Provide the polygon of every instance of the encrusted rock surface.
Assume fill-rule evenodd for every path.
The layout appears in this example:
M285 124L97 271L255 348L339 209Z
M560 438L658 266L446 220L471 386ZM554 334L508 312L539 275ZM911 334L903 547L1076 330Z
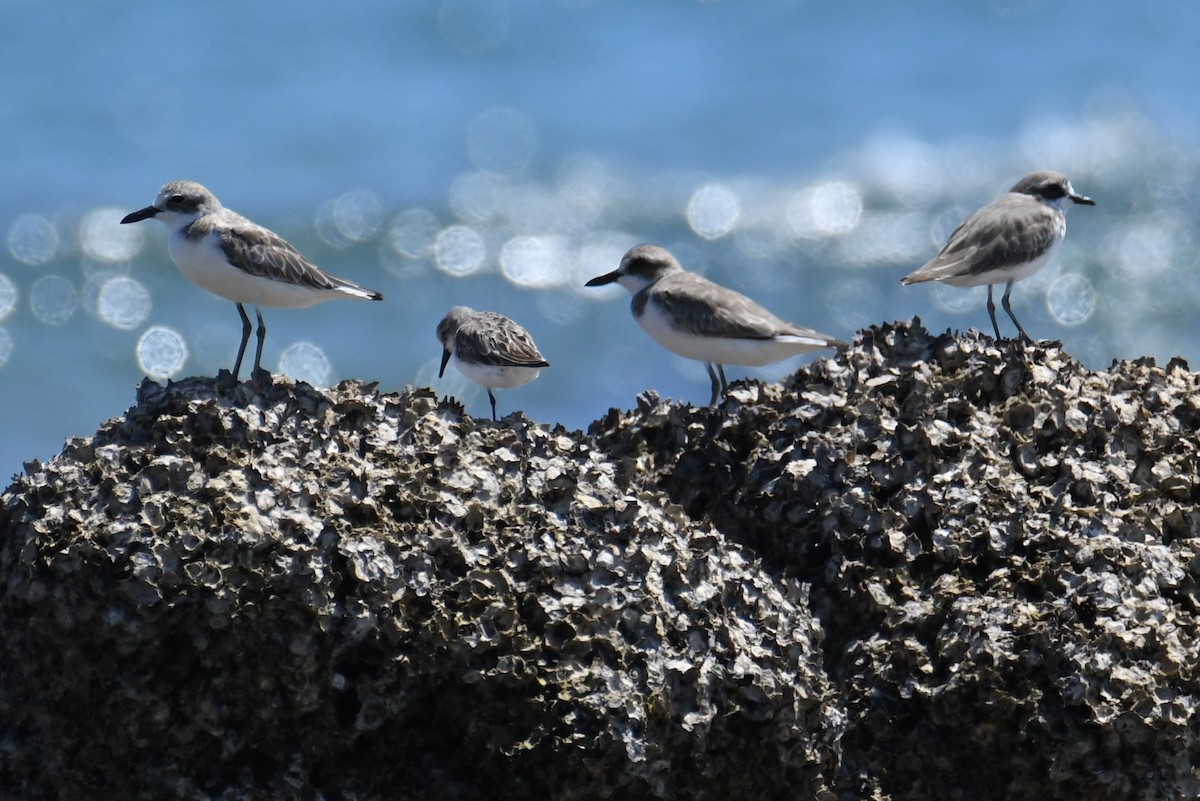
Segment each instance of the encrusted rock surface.
M144 383L134 409L15 481L0 503L0 799L826 799L1171 799L1200 797L1197 651L1200 382L1183 364L1124 363L1089 372L1053 344L998 343L978 335L931 335L914 322L865 330L846 353L814 362L783 385L739 384L719 409L689 407L644 395L629 413L612 412L584 434L532 423L519 414L493 425L424 390L387 394L353 381L330 390L192 379L163 387Z
M215 381L193 379L164 387L144 383L136 408L17 482L3 498L0 715L0 789L19 798L282 799L622 798L772 796L794 787L815 798L832 786L842 719L821 666L820 633L798 581L775 579L705 522L690 521L653 485L617 485L613 463L580 435L511 417L504 425L478 422L426 390L389 395L350 381L326 393L303 386L242 384L222 392Z

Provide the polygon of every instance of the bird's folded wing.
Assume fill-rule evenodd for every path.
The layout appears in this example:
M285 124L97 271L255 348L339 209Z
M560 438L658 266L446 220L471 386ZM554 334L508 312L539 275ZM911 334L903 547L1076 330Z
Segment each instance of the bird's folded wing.
M734 291L706 281L703 285L692 285L681 291L669 287L655 286L653 302L682 329L701 336L748 339L770 339L791 327L752 300Z
M333 290L351 283L326 274L306 259L287 241L270 231L255 225L236 227L221 232L221 248L231 263L251 275L322 290Z

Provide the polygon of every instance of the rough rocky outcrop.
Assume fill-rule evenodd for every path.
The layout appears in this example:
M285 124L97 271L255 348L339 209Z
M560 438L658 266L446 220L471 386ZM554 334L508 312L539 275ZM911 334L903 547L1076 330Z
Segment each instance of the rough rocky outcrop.
M1052 344L1021 346L974 335L934 336L908 323L866 330L844 354L814 362L783 385L737 384L720 408L692 408L643 395L632 412L612 412L584 434L532 423L519 414L493 425L424 390L387 394L353 381L331 389L202 380L142 386L135 408L13 482L0 507L0 798L339 799L531 798L1104 799L1184 798L1200 796L1197 656L1200 550L1197 376L1178 363L1131 362L1090 373Z

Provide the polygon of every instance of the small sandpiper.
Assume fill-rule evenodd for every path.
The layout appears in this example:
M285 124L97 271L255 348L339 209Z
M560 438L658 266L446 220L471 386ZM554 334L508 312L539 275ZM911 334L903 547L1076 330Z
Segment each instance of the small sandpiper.
M947 243L934 259L901 280L904 285L929 281L939 281L953 286L968 287L986 284L988 288L987 306L997 341L1001 337L995 313L993 284L1007 283L1001 304L1025 341L1032 341L1015 316L1010 304L1010 294L1014 283L1035 273L1050 261L1065 237L1066 221L1063 209L1069 204L1095 205L1094 201L1076 193L1067 177L1060 172L1038 171L1022 177L1008 192L969 216L951 235Z
M785 322L746 296L685 270L666 249L652 245L639 245L625 253L617 270L590 280L586 286L598 286L616 282L632 293L631 312L640 326L658 343L675 354L704 363L711 380L712 391L710 405L715 405L719 396L729 388L722 365L761 366L816 349L844 346L843 342L821 333Z
M442 378L448 363L452 360L459 371L470 380L485 387L491 404L492 420L497 420L495 397L492 390L496 388L515 388L533 381L549 363L540 352L529 333L521 326L502 314L487 311L479 312L465 306L456 306L449 311L437 326L436 333L443 350L438 376Z
M266 330L259 306L301 308L334 298L383 300L382 294L324 272L307 260L289 243L271 231L222 206L210 191L198 183L179 180L164 185L151 205L127 215L121 221L122 225L155 217L172 231L169 241L169 253L180 271L195 284L212 293L235 303L243 323L242 336L232 374L236 382L251 331L251 324L242 304L247 303L254 305L257 319L257 346L252 375L261 370L261 360Z

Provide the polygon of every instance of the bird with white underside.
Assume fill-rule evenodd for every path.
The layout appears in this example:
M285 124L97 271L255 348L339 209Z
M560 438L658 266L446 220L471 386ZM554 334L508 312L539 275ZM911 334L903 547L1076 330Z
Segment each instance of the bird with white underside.
M254 305L257 319L257 345L252 375L259 372L266 331L260 306L304 308L329 299L383 300L382 294L324 272L305 258L290 243L271 231L222 206L214 195L198 182L179 180L164 184L152 205L126 215L120 223L128 224L151 218L159 220L170 229L169 254L184 276L203 289L235 303L243 324L242 336L232 374L236 382L252 328L243 304Z
M1000 283L1007 284L1001 303L1024 341L1031 340L1011 309L1010 296L1014 283L1035 273L1050 261L1065 237L1066 223L1064 208L1071 204L1095 205L1094 200L1076 193L1066 175L1052 171L1037 171L1023 177L1005 194L972 214L951 234L947 243L933 259L901 280L904 286L933 280L961 288L987 284L987 307L997 341L1001 339L993 297L993 285Z
M527 384L537 378L541 370L549 365L526 330L508 317L495 312L474 310L465 306L456 306L449 311L437 326L436 335L444 350L437 377L442 378L448 364L452 361L459 372L472 381L485 387L490 401L493 421L497 419L495 397L492 390L498 388L515 388Z
M635 321L658 343L675 354L704 363L711 380L711 406L729 388L723 365L761 366L821 348L842 347L845 343L825 334L786 322L746 296L683 269L675 257L661 246L639 245L629 250L623 257L617 270L591 279L585 284L592 287L617 282L632 294L631 309Z

